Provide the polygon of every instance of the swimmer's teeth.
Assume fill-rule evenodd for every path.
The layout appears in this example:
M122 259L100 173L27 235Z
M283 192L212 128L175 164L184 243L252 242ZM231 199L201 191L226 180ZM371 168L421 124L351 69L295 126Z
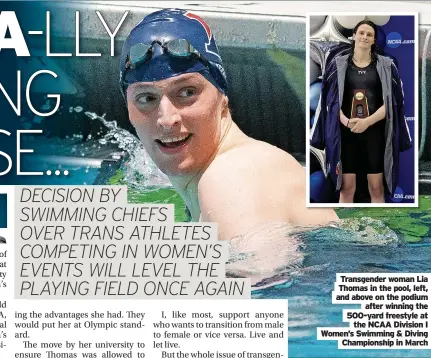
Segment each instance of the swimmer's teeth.
M161 140L161 141L163 144L177 142L182 141L188 137L188 135L184 135L184 136L177 137L166 139Z

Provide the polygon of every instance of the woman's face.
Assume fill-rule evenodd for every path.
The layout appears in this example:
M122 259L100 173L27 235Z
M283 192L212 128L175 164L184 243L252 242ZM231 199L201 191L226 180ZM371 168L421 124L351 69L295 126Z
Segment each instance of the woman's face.
M353 36L353 40L355 41L355 47L371 50L371 46L375 43L375 34L374 30L371 26L366 24L361 24L358 28L356 32Z
M165 174L174 176L188 174L195 174L206 165L218 147L221 139L221 121L227 114L227 101L225 96L221 93L199 73L190 73L154 82L136 82L127 88L127 102L130 120L146 150L154 162Z

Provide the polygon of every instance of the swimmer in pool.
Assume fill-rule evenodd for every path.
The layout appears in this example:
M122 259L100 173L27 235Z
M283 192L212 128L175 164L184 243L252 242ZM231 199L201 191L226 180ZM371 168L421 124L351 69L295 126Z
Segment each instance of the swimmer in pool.
M193 221L217 222L219 226L219 239L226 240L242 235L266 222L283 222L293 226L309 226L324 225L338 219L332 209L306 208L305 172L302 166L289 154L271 145L251 138L244 134L232 120L227 93L227 81L221 58L212 33L205 21L196 15L183 10L172 9L155 12L145 17L129 34L123 47L121 59L121 89L126 100L130 120L145 148L154 162L168 177L189 208Z

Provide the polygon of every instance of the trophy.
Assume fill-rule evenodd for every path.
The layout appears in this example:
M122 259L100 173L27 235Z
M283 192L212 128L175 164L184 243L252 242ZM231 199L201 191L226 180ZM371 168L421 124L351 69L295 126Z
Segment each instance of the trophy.
M364 89L360 89L358 90L354 90L354 94L352 102L351 118L365 118L369 116L369 113L367 99L365 95L365 91Z

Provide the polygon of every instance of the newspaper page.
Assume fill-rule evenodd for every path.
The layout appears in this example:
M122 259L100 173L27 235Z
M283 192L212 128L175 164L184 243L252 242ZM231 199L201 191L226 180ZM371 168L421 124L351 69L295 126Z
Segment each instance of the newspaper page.
M0 3L0 356L10 358L201 358L426 357L430 356L429 319L430 182L431 138L427 127L431 21L431 4L424 2L224 2L74 2L24 1Z

